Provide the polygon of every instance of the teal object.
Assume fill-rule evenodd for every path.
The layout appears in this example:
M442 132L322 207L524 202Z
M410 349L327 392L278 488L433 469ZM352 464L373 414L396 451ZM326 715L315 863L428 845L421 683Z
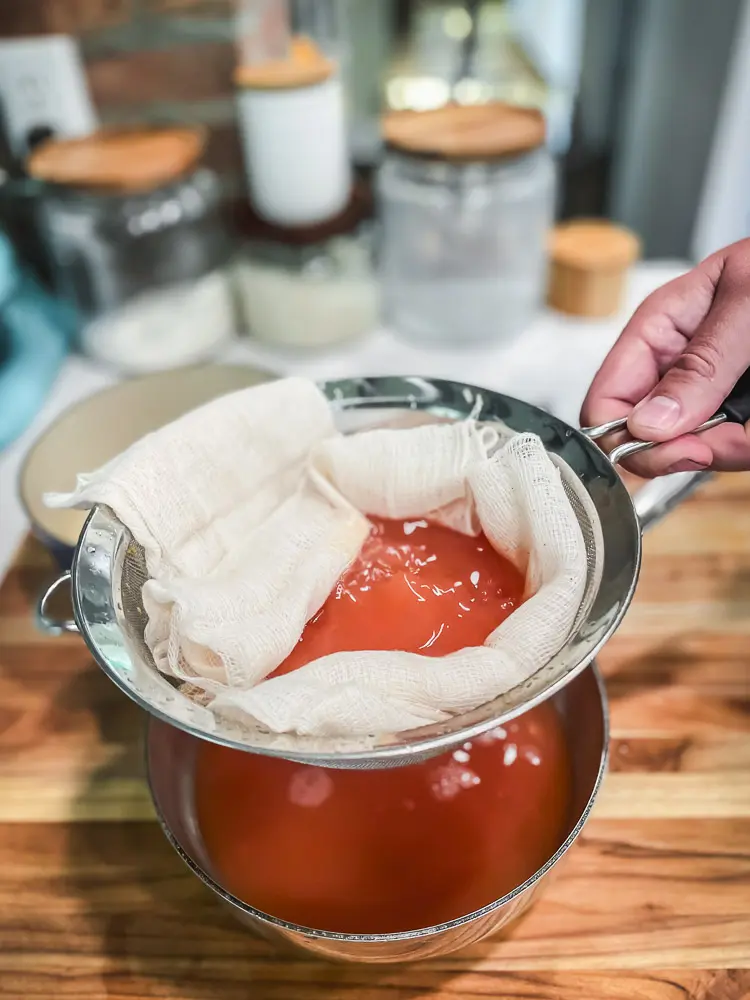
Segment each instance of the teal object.
M32 275L20 267L7 237L0 231L0 450L6 447L26 429L41 408L68 352L76 328L73 315L65 306L48 294Z

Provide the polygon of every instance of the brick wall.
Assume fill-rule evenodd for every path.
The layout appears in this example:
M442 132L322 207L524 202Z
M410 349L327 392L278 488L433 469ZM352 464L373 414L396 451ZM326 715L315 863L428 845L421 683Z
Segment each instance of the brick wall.
M0 0L0 37L15 37L53 33L67 33L76 36L86 63L90 92L103 124L166 123L201 123L209 128L207 161L231 182L241 183L241 154L235 123L231 76L235 60L233 36L234 0Z

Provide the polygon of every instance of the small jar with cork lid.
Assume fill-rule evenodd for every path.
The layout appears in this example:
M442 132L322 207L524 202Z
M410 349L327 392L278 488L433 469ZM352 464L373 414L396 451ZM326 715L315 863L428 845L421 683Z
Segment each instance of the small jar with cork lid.
M507 342L522 332L542 304L546 285L547 241L554 214L555 167L545 145L545 121L539 111L496 102L477 106L450 105L434 111L389 113L382 122L387 155L379 171L378 190L382 222L381 265L384 320L406 339L423 344L450 346Z
M80 139L51 140L33 152L26 168L39 185L40 228L50 253L55 291L76 312L81 350L128 375L158 370L205 360L232 338L236 329L236 311L227 269L234 248L229 231L222 217L219 181L213 172L199 166L205 138L201 130L176 128L105 130Z
M554 309L572 315L591 318L605 318L617 313L622 306L628 272L640 255L640 240L630 230L603 219L577 219L557 225L551 236L550 243L551 266L548 295L548 304Z

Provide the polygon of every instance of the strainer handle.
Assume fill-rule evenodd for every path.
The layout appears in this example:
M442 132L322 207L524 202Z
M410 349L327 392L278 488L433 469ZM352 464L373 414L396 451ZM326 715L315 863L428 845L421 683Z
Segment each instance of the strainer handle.
M625 442L611 450L608 454L610 460L615 466L626 458L651 449L656 446L657 442L634 440ZM582 433L590 439L595 441L608 434L626 429L629 417L625 416L597 426L581 428ZM719 412L694 429L689 433L697 434L719 425L731 419L725 412Z
M65 584L70 584L71 578L71 573L68 569L62 575L49 585L39 598L36 616L37 627L43 632L52 635L58 635L64 633L78 633L78 628L74 619L59 619L49 614L47 610L48 603L57 590Z
M725 399L720 409L711 417L690 432L695 434L703 432L726 422L745 424L750 421L750 368L744 372ZM609 451L609 459L616 465L624 459L655 447L655 442L634 440L625 442ZM627 416L593 427L582 428L582 432L592 440L596 440L610 433L626 429L628 420Z

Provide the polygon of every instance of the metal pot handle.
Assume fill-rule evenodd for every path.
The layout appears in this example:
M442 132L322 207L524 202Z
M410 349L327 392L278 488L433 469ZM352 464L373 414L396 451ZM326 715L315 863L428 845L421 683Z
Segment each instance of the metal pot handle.
M713 473L706 471L675 473L649 481L634 494L633 502L642 531L654 526L702 485L713 477Z
M59 619L49 614L46 607L54 594L63 584L70 584L72 573L68 570L47 587L41 596L37 604L36 619L37 626L42 632L52 635L58 635L64 633L76 633L80 632L74 619Z

